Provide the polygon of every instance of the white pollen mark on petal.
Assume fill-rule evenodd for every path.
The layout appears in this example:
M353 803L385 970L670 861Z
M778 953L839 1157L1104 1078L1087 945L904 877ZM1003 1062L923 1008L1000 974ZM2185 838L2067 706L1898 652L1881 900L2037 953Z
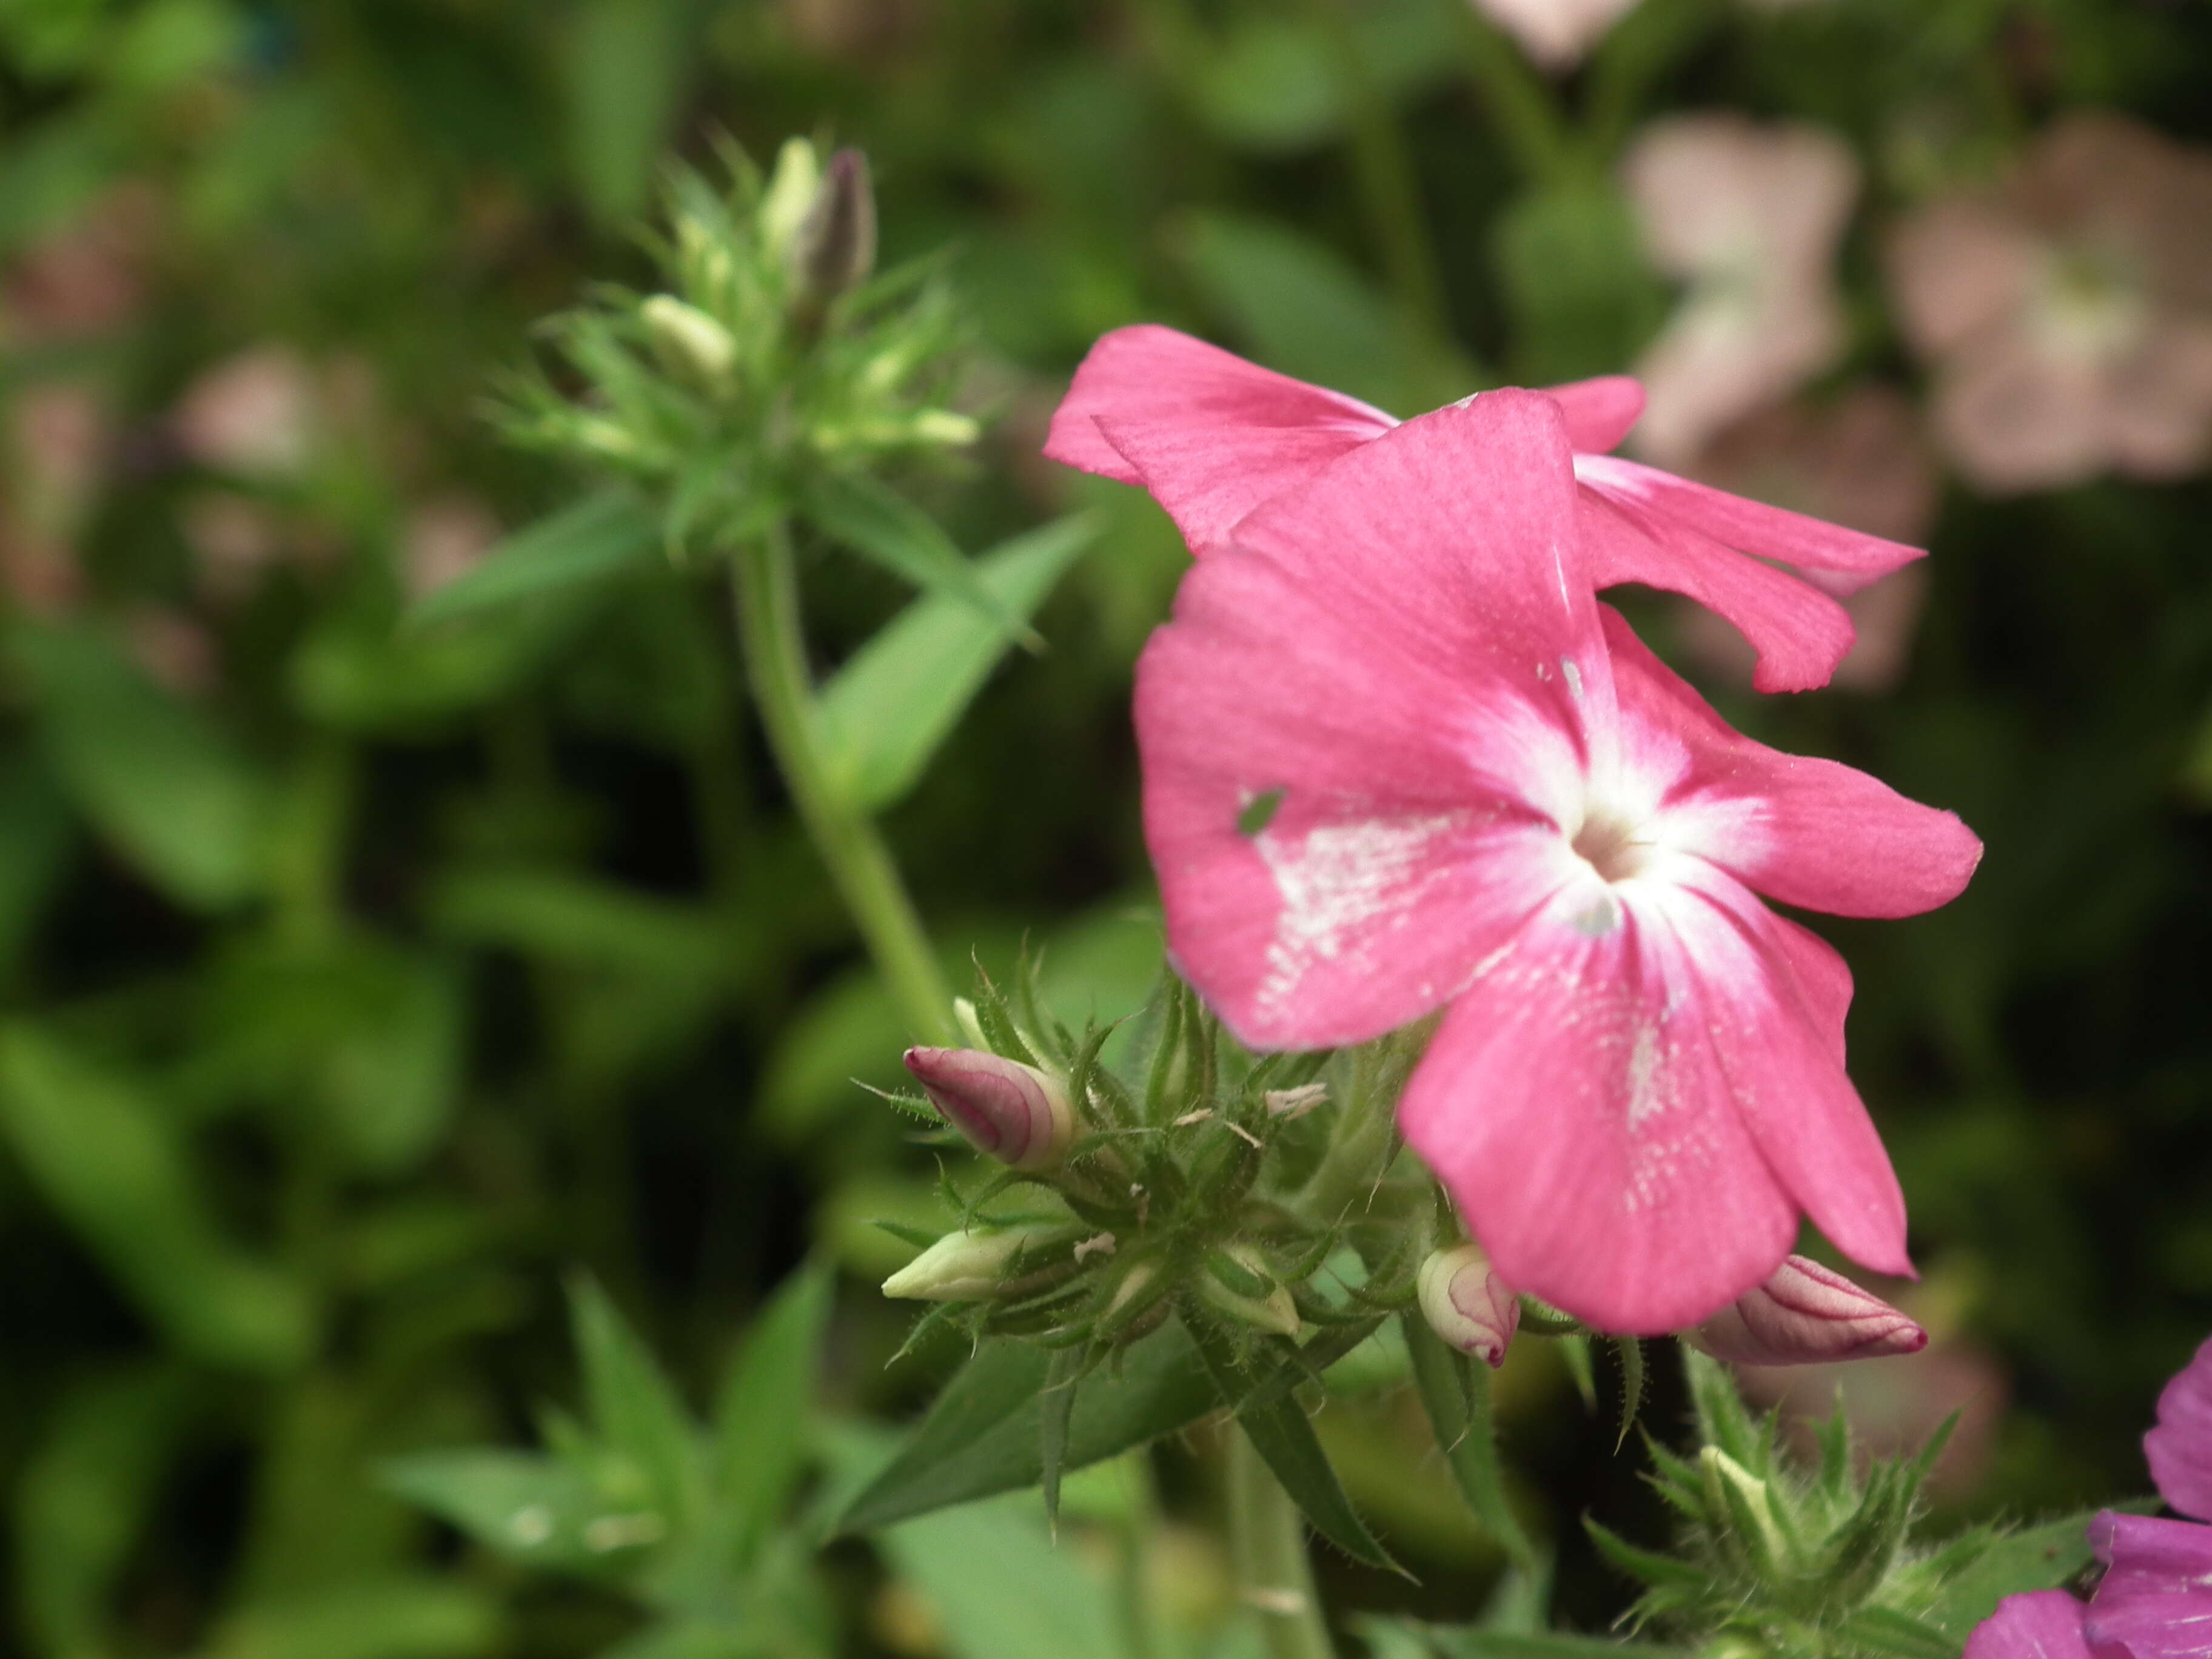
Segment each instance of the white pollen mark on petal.
M1561 667L1571 696L1579 702L1583 693L1583 679L1580 670L1572 659L1562 656Z
M1391 928L1402 927L1411 919L1420 895L1440 873L1425 867L1429 848L1437 837L1460 826L1464 814L1443 813L1422 817L1318 826L1295 840L1264 832L1254 839L1283 902L1268 953L1268 974L1257 995L1261 1007L1273 1010L1293 994L1312 968L1340 957L1350 941L1380 921Z
M1535 672L1540 681L1548 682L1552 678L1553 671L1551 665L1547 662L1540 661L1536 665Z
M1667 1103L1654 1085L1658 1077L1662 1041L1656 1024L1646 1019L1637 1024L1626 1063L1628 1093L1627 1122L1632 1133L1664 1109Z

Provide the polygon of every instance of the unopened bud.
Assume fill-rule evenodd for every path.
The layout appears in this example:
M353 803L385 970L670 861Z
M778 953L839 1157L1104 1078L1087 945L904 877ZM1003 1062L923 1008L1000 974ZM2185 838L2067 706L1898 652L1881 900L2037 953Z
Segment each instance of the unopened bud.
M1476 1244L1466 1243L1427 1255L1417 1273L1417 1298L1425 1320L1441 1339L1462 1353L1480 1357L1493 1368L1500 1365L1516 1330L1520 1316L1519 1297L1496 1273L1485 1252Z
M1058 1164L1074 1138L1076 1119L1064 1084L1047 1073L987 1051L915 1047L906 1051L903 1062L933 1105L976 1149L1017 1169L1035 1170Z
M1822 1265L1794 1254L1760 1286L1682 1335L1684 1341L1716 1358L1747 1364L1787 1365L1909 1354L1920 1351L1929 1341L1925 1330L1904 1313Z
M783 258L789 253L820 192L823 172L813 144L805 138L793 137L783 144L759 208L760 235L770 253Z
M883 1294L894 1298L953 1301L984 1300L997 1294L1007 1279L1010 1266L1024 1248L1046 1239L1054 1230L1018 1226L999 1231L977 1231L946 1235L883 1283Z
M877 237L876 211L866 159L863 152L848 148L833 154L808 211L791 246L797 289L806 301L818 306L858 285L874 268Z
M702 311L670 295L656 295L643 301L640 313L664 358L710 387L719 388L727 386L738 351L734 338L722 324Z
M1218 1310L1255 1328L1294 1338L1301 1323L1289 1289L1274 1280L1261 1253L1248 1244L1236 1243L1207 1253L1205 1273L1196 1280L1200 1297Z

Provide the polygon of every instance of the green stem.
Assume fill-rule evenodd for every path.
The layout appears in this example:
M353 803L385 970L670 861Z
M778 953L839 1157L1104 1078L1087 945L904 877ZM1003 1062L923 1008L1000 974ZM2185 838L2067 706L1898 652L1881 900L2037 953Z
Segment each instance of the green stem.
M1556 183L1571 164L1570 145L1556 97L1512 43L1468 4L1455 5L1467 51L1466 60L1479 101L1527 180L1536 185Z
M819 750L788 527L777 521L760 538L732 550L738 631L757 709L797 810L914 1035L927 1042L955 1041L948 988L891 856L872 821L842 801Z
M1335 1659L1335 1650L1322 1618L1312 1575L1302 1516L1241 1427L1231 1433L1228 1458L1228 1498L1231 1561L1241 1597L1260 1620L1268 1659Z

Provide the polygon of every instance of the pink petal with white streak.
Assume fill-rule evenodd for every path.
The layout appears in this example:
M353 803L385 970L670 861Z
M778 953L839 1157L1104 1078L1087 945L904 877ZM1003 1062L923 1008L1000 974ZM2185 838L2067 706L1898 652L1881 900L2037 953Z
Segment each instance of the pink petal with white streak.
M2199 1520L2212 1521L2212 1340L2206 1341L2186 1366L2168 1382L2158 1399L2157 1425L2144 1436L2146 1455L2154 1482L2170 1506Z
M2203 1659L2212 1651L2212 1591L2130 1597L2110 1606L2094 1601L2083 1621L2083 1634L2097 1659Z
M1644 645L1609 607L1604 619L1626 732L1636 735L1627 763L1665 778L1664 810L1670 846L1700 855L1759 891L1785 903L1837 915L1893 918L1917 914L1947 902L1963 890L1981 856L1981 843L1954 814L1914 803L1869 775L1833 762L1783 754L1738 734Z
M1498 393L1422 418L1358 451L1246 521L1236 546L1195 567L1138 665L1136 724L1146 780L1145 819L1176 960L1242 1039L1261 1047L1305 1047L1365 1040L1444 1002L1577 866L1558 825L1579 796L1583 763L1577 717L1584 706L1611 703L1594 610L1571 533L1573 487L1558 410L1538 393ZM1462 463L1470 451L1487 457L1497 476L1479 487Z
M2092 1547L2107 1569L2094 1594L2100 1609L2142 1595L2188 1594L2212 1597L2212 1527L2185 1520L2122 1514L2110 1510L2100 1512L2090 1522L2087 1534Z
M1654 1334L1695 1324L1766 1280L1796 1239L1798 1208L1757 1145L1716 1045L1740 1023L1713 995L1719 981L1741 979L1738 998L1756 998L1765 968L1710 909L1656 883L1607 884L1591 872L1561 892L1452 1006L1401 1098L1398 1119L1408 1141L1444 1182L1470 1227L1506 1280L1607 1331Z
M1176 520L1196 555L1212 551L1240 519L1268 497L1305 479L1330 460L1396 425L1394 417L1349 397L1274 373L1173 329L1146 324L1114 331L1094 344L1054 416L1044 452L1052 459L1148 489Z
M1967 1641L1962 1659L2093 1659L2082 1627L2084 1606L2066 1592L2054 1589L2013 1595L2002 1601L1993 1615L1976 1629Z

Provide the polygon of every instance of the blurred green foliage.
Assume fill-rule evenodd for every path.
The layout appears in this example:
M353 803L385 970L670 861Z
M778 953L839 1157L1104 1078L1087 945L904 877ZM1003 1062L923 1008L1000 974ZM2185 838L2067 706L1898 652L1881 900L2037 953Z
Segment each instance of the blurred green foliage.
M2097 102L2211 143L2212 9L2161 0L1820 0L1774 13L1712 0L1647 0L1557 88L1451 0L0 0L0 371L9 448L0 489L0 1296L9 1654L270 1659L892 1651L1012 1659L1098 1650L1110 1592L1015 1498L949 1512L813 1556L811 1532L884 1466L880 1418L915 1405L960 1355L927 1346L886 1370L907 1322L866 1284L905 1257L873 1218L935 1227L928 1162L860 1083L890 1084L906 1035L792 817L742 700L723 603L551 462L502 447L483 411L540 316L648 268L626 232L653 201L660 158L823 132L871 154L887 263L943 247L976 343L962 403L993 424L964 476L907 482L1050 649L1014 654L973 611L909 594L880 570L820 560L803 573L841 764L887 824L954 981L1040 946L1051 1001L1070 1024L1133 1011L1158 963L1125 709L1129 665L1182 568L1173 531L1133 493L1054 472L1035 453L1064 375L1103 329L1164 319L1406 414L1499 380L1622 369L1668 313L1613 179L1620 147L1655 114L1715 106L1821 122L1853 142L1870 181L1842 264L1854 331L1832 380L1915 383L1881 283L1879 227L1900 207L1996 164L2058 110ZM1990 501L1949 485L1933 533L1932 596L1899 687L1765 702L1711 681L1730 718L1778 745L1843 757L1966 816L1990 851L1964 902L1910 924L1823 924L1857 971L1852 1068L1897 1158L1937 1328L1998 1419L1986 1455L1945 1500L1974 1514L2070 1508L2142 1486L2136 1438L2158 1384L2212 1325L2212 578L2203 477ZM1561 1607L1595 1629L1632 1595L1578 1538L1577 1511L1649 1539L1654 1504L1558 1371L1531 1362L1499 1392L1515 1500L1559 1540ZM1402 1388L1333 1404L1319 1431L1385 1544L1434 1572L1424 1590L1328 1564L1350 1604L1467 1616L1496 1555L1423 1507ZM1138 1572L1193 1653L1223 1610L1189 1451L1068 1491L1070 1522L1103 1558L1164 1538ZM489 562L400 625L410 602L505 531L554 538L575 580L517 597ZM666 1493L681 1539L619 1536L626 1483L684 1485L705 1466L716 1484ZM751 1611L688 1596L690 1549L746 1564ZM579 1381L557 1285L574 1269L583 1363ZM475 1468L450 1448L537 1443Z

